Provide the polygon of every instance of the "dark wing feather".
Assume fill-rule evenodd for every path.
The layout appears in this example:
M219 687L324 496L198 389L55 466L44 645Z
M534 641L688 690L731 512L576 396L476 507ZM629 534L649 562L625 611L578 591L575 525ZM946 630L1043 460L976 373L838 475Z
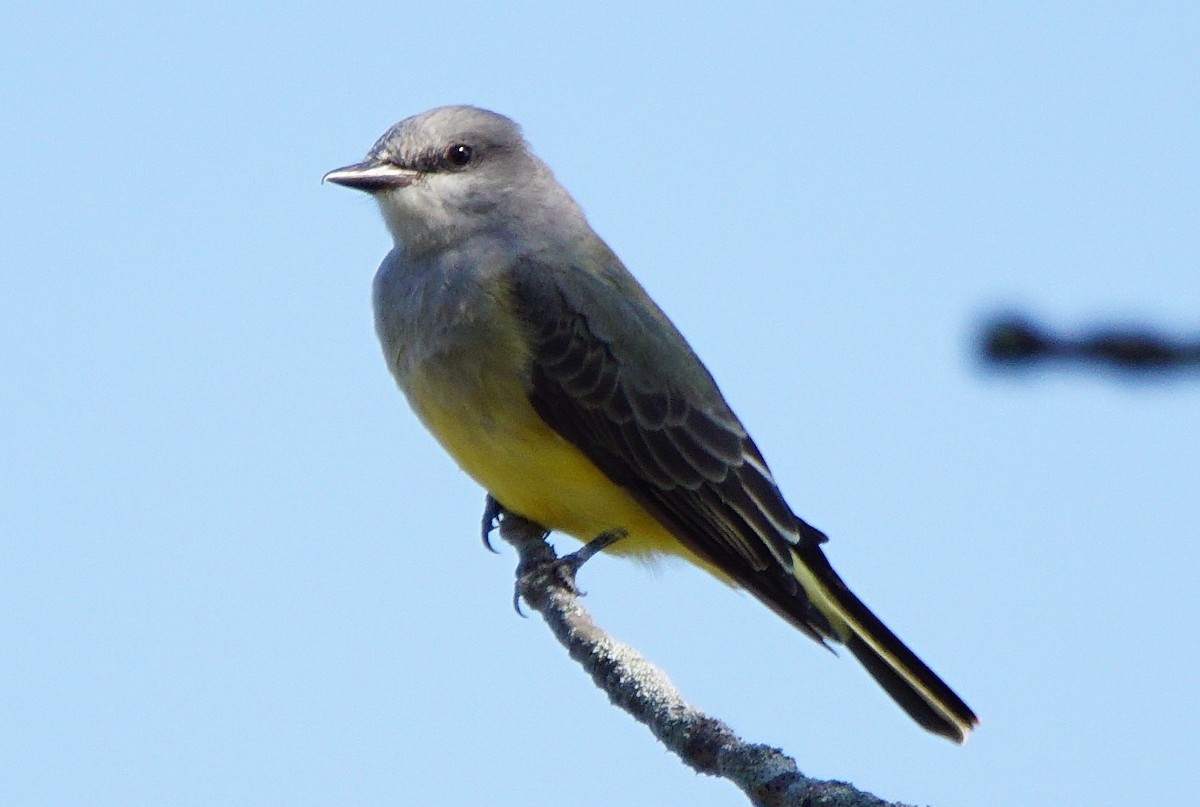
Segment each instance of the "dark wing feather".
M625 272L598 274L526 260L513 268L511 291L515 307L532 340L531 403L542 419L593 461L611 480L625 488L689 549L712 563L816 639L830 632L826 618L811 606L792 573L793 549L814 549L826 538L792 513L775 484L760 453L683 337ZM557 272L572 272L569 284L562 282Z
M597 247L597 273L525 260L513 267L511 288L515 308L532 341L530 402L545 422L593 461L611 480L625 488L687 548L712 563L814 639L835 638L842 640L890 695L921 725L960 743L978 720L968 706L852 594L831 567L820 548L826 537L792 513L774 482L762 456L685 340L610 252ZM800 562L818 581L842 625L836 633L828 618L811 603L792 570Z

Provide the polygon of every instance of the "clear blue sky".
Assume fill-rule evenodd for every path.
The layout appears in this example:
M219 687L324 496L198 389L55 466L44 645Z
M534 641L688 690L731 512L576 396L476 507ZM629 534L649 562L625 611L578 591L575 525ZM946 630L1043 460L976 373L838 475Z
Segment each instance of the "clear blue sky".
M689 773L591 686L539 623L511 611L513 555L484 552L476 535L483 495L425 435L387 375L371 327L368 283L390 242L369 198L318 182L326 170L357 160L392 122L438 104L470 102L512 115L611 244L692 341L766 454L796 510L833 537L828 552L845 578L983 717L978 734L962 749L917 730L852 661L823 652L752 600L681 566L653 572L602 557L581 578L598 619L667 670L686 695L751 739L785 747L811 775L848 779L885 797L941 805L1185 803L1200 787L1195 738L1200 718L1199 383L1132 383L1080 373L1003 378L981 372L969 352L975 318L997 306L1024 306L1057 324L1143 319L1194 332L1200 304L1200 15L1197 4L756 5L684 4L649 12L635 4L436 7L432 4L169 8L153 4L61 5L12 2L0 14L0 135L3 155L0 340L0 803L11 805L741 804L732 786Z

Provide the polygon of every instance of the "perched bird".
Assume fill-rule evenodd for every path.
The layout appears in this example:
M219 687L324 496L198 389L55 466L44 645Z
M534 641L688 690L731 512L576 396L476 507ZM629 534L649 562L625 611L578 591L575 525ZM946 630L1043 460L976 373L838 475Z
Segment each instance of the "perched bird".
M396 243L375 275L373 294L376 327L388 366L418 417L455 460L506 510L585 541L617 531L624 535L607 552L636 556L680 555L728 583L743 587L811 638L842 643L912 718L932 732L961 743L978 721L971 709L879 620L845 585L821 551L827 536L791 512L757 447L686 340L590 226L581 209L527 145L517 124L502 115L466 105L432 109L396 124L379 139L362 162L330 171L325 180L372 194Z

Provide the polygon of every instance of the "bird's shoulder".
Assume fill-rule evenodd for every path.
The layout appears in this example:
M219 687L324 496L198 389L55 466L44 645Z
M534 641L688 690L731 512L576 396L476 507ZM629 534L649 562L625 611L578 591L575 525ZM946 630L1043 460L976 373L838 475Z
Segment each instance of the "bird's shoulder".
M561 254L530 253L516 257L506 269L506 285L518 316L532 329L534 340L552 348L569 339L578 355L603 354L605 359L620 366L624 383L644 392L673 391L704 407L728 412L728 408L713 378L684 336L609 248L601 242Z

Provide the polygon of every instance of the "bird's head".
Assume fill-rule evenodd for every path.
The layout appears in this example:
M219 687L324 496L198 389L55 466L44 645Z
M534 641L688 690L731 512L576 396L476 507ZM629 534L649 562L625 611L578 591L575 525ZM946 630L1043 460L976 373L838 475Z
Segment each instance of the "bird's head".
M379 139L362 162L328 172L324 180L370 193L377 201L387 225L399 245L415 253L443 249L481 232L507 237L569 215L579 215L578 208L553 177L548 168L530 151L516 123L500 114L469 106L439 107L398 122Z

